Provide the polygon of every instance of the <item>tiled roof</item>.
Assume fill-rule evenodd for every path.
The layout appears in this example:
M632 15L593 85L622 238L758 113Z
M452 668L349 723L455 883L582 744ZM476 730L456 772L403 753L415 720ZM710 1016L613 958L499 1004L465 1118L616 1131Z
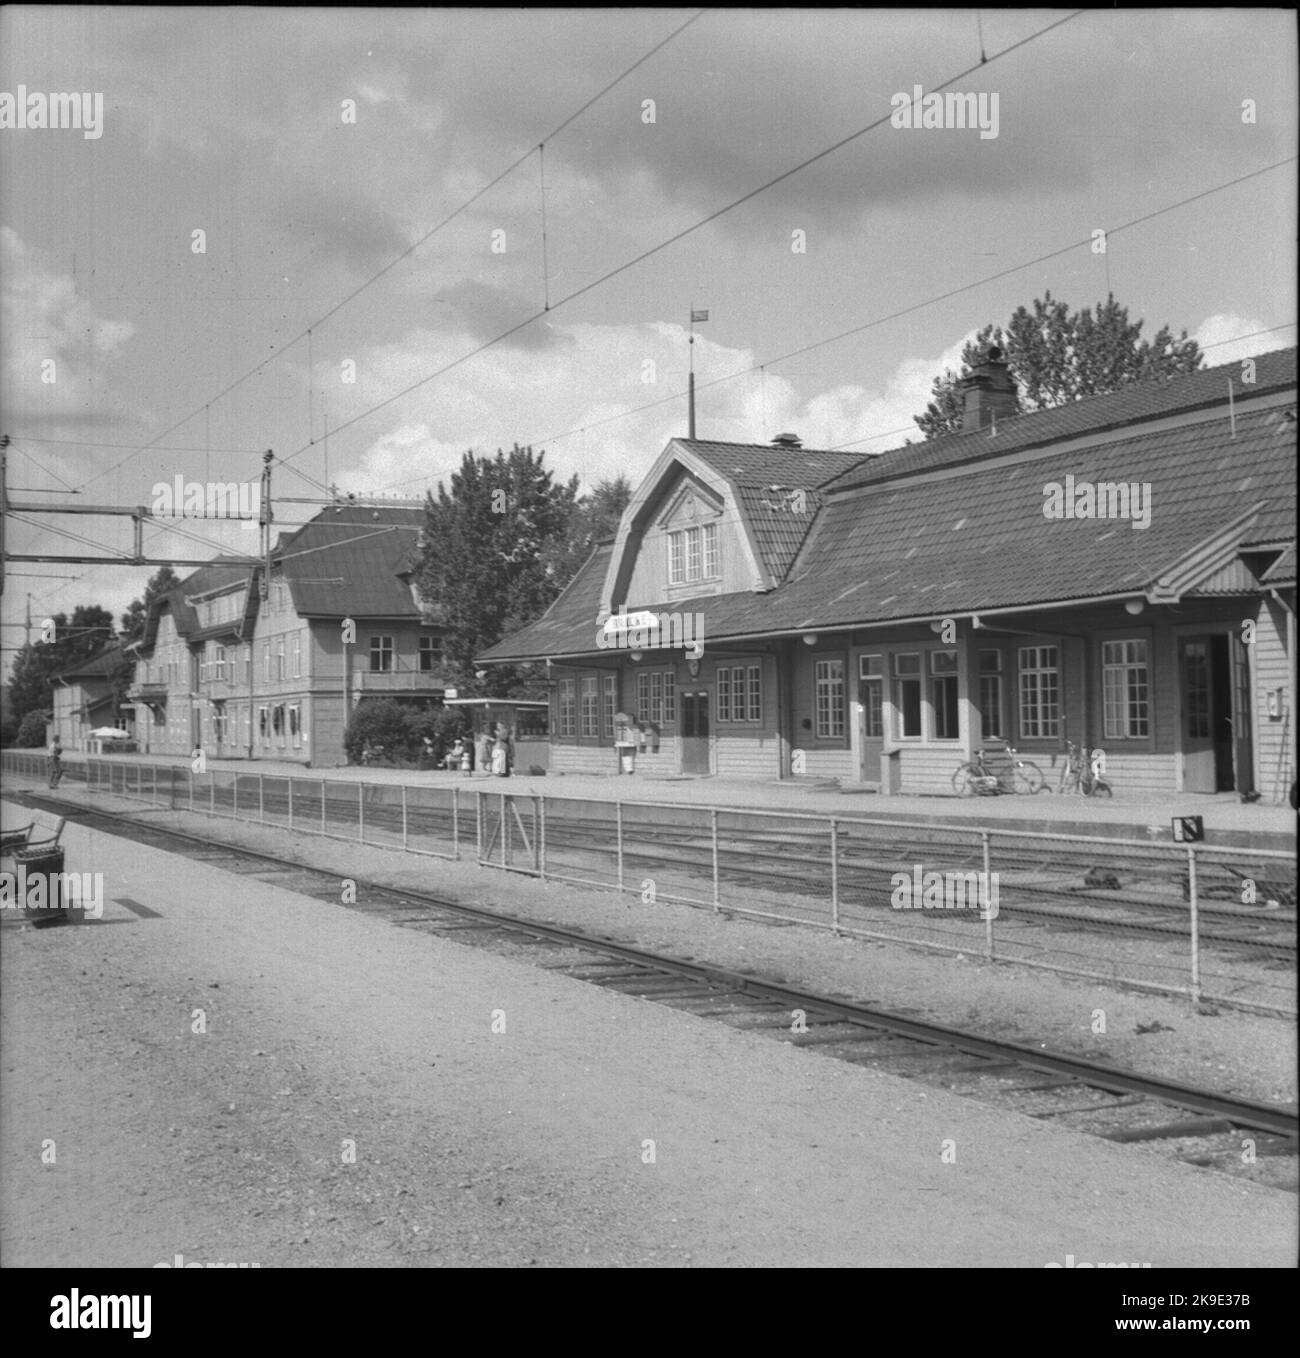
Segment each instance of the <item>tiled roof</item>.
M58 677L62 679L103 679L109 677L125 658L121 641L113 641L88 658L59 673Z
M604 542L597 545L588 559L569 584L541 617L483 653L481 658L501 660L524 657L528 658L574 652L574 648L594 650L602 590L613 549L612 543Z
M296 611L302 616L417 617L421 614L406 584L398 576L399 571L410 565L410 556L425 520L423 509L388 506L345 505L328 507L307 525L283 540L275 556L289 586Z
M816 488L856 466L864 459L861 453L767 445L725 443L678 438L677 442L701 458L730 483L735 501L766 570L774 583L783 580L823 502ZM793 511L791 491L803 490L804 510L799 513Z
M835 489L882 482L899 476L996 456L1024 448L1034 447L1208 406L1223 406L1226 415L1230 377L1238 400L1296 386L1296 347L1255 356L1255 383L1243 387L1241 361L1185 375L1132 383L1112 394L1082 399L1062 406L998 421L996 438L987 431L949 435L903 447L865 461L831 483Z
M789 581L771 593L738 592L656 605L635 601L650 611L698 612L704 615L706 644L733 638L1143 592L1221 535L1233 521L1254 516L1233 531L1225 551L1252 540L1286 541L1294 536L1296 423L1278 408L1238 413L1235 440L1221 418L1143 433L1098 446L1044 454L1010 466L965 465L943 479L919 483L907 479L829 498ZM603 567L594 579L577 580L554 605L544 631L536 624L501 643L484 657L496 660L592 653ZM1044 486L1069 475L1080 481L1150 482L1151 526L1140 530L1124 520L1048 520L1044 515Z

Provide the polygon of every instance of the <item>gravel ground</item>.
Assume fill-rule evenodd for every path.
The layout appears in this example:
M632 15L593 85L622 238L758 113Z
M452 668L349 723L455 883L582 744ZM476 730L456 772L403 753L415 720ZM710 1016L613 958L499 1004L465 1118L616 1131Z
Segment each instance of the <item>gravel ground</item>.
M1153 1266L1286 1265L1295 1257L1294 1198L1062 1131L894 1078L832 1061L231 874L74 826L65 832L72 860L104 871L108 897L127 895L161 912L158 919L133 920L117 905L100 925L40 932L6 920L3 954L2 1249L10 1266L145 1265L173 1259L288 1265L789 1265L1031 1266L1075 1257L1152 1262ZM588 924L619 918L651 944L672 928L613 897L547 889L425 860L410 869L426 888L481 893L514 910L526 895L558 912L586 909ZM805 931L720 922L688 911L682 917L746 965L761 966L765 948L807 942ZM369 875L396 856L263 832L269 842L346 874ZM866 967L868 996L886 1001L875 949L818 940ZM506 1032L492 1032L493 1012L505 1013ZM204 1010L207 1032L194 1033L195 1009Z

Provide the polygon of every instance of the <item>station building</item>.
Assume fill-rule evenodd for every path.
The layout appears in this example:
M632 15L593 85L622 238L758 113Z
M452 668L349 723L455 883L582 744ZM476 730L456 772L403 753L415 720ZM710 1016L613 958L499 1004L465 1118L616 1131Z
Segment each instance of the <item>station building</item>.
M358 703L384 697L423 707L440 705L444 692L442 629L435 608L420 598L414 583L423 510L396 506L347 504L329 507L274 545L265 591L263 564L222 557L192 573L174 590L152 602L142 640L129 650L138 661L129 700L135 711L134 733L140 751L188 755L198 746L210 757L274 758L325 767L346 763L343 734Z
M762 446L672 438L636 491L612 542L602 543L545 615L484 653L481 663L546 663L552 772L615 773L634 721L641 771L772 780L808 777L902 793L948 793L955 768L992 736L1007 740L1054 778L1068 742L1103 750L1116 795L1235 792L1281 802L1295 777L1295 575L1296 349L1292 349L1018 416L1011 376L996 349L963 382L963 430L876 456L807 449L791 434Z

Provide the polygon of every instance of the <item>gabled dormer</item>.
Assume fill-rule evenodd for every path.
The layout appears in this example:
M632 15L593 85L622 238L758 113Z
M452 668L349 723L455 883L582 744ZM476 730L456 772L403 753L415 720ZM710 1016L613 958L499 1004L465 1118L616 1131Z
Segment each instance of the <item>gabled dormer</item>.
M633 496L621 520L602 595L602 617L625 606L631 611L714 594L769 591L780 585L822 502L816 488L861 460L858 454L804 450L795 437L786 435L774 445L733 444L683 439L671 440Z

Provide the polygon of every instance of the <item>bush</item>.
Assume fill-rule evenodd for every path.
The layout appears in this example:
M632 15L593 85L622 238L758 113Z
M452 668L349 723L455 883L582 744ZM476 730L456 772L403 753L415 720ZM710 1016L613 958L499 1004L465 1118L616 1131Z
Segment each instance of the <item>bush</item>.
M360 764L365 747L382 747L381 759L385 762L402 763L415 761L420 743L414 728L419 717L402 704L390 699L363 701L356 710L344 736L344 748L350 763Z
M31 711L24 716L18 727L13 743L20 748L42 748L45 744L46 721L39 711Z

